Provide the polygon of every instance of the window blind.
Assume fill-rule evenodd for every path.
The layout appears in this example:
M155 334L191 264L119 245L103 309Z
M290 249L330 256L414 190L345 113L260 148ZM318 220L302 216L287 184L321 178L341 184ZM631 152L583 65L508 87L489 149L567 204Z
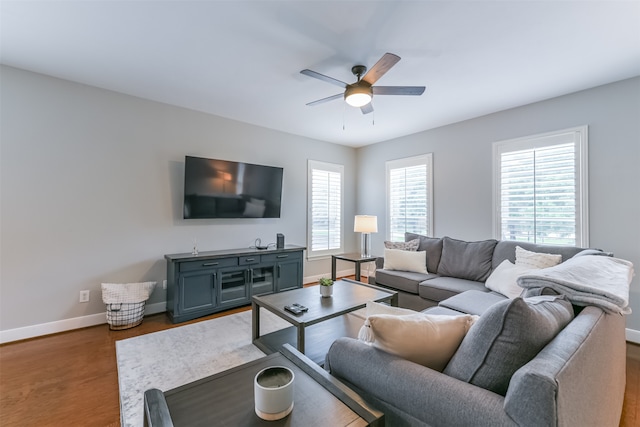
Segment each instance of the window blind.
M571 245L580 246L586 244L586 170L586 143L586 129L577 131L563 132L516 141L511 144L502 142L498 149L498 219L500 239L522 241L554 245Z
M431 208L430 203L430 156L421 156L417 158L406 159L389 163L387 176L388 184L388 209L389 239L393 241L404 241L404 232L411 232L426 235L430 234L429 224Z
M325 256L332 253L341 252L343 247L342 235L343 213L343 166L339 165L314 161L309 161L308 218L308 256Z

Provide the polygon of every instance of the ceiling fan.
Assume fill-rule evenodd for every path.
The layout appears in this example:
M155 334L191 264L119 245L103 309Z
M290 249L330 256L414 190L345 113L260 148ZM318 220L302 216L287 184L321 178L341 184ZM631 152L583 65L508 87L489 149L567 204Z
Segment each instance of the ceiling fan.
M306 106L312 106L320 104L343 97L349 105L360 108L363 114L367 114L373 112L373 107L371 101L374 95L407 95L418 96L423 94L425 90L425 86L372 86L378 80L396 64L401 58L395 54L389 53L385 53L379 61L367 72L366 66L362 65L356 65L352 67L351 71L358 78L355 83L349 84L333 78L308 69L303 69L300 73L341 87L346 90L342 93L307 103Z

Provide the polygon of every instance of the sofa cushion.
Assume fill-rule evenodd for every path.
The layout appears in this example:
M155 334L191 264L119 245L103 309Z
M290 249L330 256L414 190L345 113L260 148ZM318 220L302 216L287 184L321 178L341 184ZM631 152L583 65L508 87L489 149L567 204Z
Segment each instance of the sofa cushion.
M485 286L489 289L510 298L515 298L521 295L524 289L517 284L517 280L520 276L528 274L538 269L522 265L515 265L508 260L504 260L497 268L495 268L485 282Z
M529 251L517 245L515 250L516 254L516 260L515 265L534 269L550 268L563 262L562 255Z
M532 359L561 330L573 319L573 308L564 296L540 296L524 299L520 298L510 299L495 304L486 311L470 330L443 372L448 375L505 396L512 375L521 367Z
M439 315L455 315L466 314L459 311L444 307L440 306L434 306L421 311L421 313Z
M492 239L483 241L469 242L454 239L444 236L442 254L437 272L443 276L453 277L476 281L485 281L491 272L493 252L498 241Z
M432 274L416 273L412 272L388 270L384 269L378 269L376 272L376 277L375 282L380 285L385 286L402 291L414 294L418 294L418 284L426 280L437 276Z
M486 288L483 282L472 281L453 277L443 277L433 276L433 277L421 282L418 288L418 292L421 297L429 300L439 302L463 292L470 290L476 290L482 292L489 292L489 289Z
M494 269L506 259L507 259L514 263L516 262L515 251L517 246L519 246L526 250L536 252L562 255L562 260L567 260L583 250L583 248L568 246L560 246L542 245L533 243L511 240L502 240L497 243L493 254L492 265Z
M370 334L363 334L376 348L438 371L443 370L477 317L460 313L456 316L440 315L431 315L415 312L411 314L396 315L392 314L380 314L368 316L363 329L370 328Z
M384 241L384 245L386 249L394 249L412 251L417 251L420 242L418 238L404 242Z
M403 271L427 274L426 259L426 252L422 251L418 252L396 249L384 249L384 269L391 270Z
M437 273L439 263L441 258L443 243L443 238L434 238L407 232L405 235L405 241L411 241L409 240L419 239L418 251L425 251L427 259L427 268L429 273Z
M451 297L440 302L438 306L447 308L461 312L476 315L481 315L491 307L497 303L504 301L506 297L500 294L493 292L485 292L474 290L469 290Z

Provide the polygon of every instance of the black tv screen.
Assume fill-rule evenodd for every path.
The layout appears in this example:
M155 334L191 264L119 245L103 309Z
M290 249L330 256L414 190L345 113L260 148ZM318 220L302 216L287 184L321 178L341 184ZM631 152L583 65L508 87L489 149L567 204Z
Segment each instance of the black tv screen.
M283 168L246 163L186 156L185 161L184 206L184 219L203 218L280 218Z

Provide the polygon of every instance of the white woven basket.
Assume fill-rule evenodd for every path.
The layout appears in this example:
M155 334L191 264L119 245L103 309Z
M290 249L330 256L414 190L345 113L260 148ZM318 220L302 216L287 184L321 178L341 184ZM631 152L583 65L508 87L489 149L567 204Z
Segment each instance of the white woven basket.
M157 282L142 282L138 283L117 284L113 283L102 283L102 297L107 309L106 314L107 322L112 330L121 330L131 328L137 326L142 323L146 301L150 296L154 289Z

